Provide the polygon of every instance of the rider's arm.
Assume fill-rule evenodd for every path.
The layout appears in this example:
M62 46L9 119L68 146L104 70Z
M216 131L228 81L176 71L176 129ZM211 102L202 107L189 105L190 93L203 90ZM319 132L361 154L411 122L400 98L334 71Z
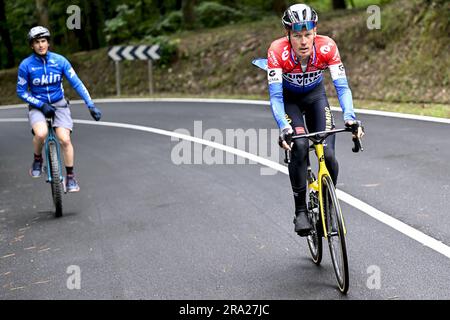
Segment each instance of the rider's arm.
M279 65L279 61L281 61L281 56L271 47L268 52L268 70L267 68L268 81L270 100L271 107L273 115L280 129L289 128L291 127L287 121L285 115L285 111L283 97L282 71L282 67Z
M29 104L33 106L41 109L44 103L33 96L29 90L28 92L28 73L26 65L23 63L21 63L18 70L18 79L16 89L17 96L24 101Z
M333 82L343 114L344 121L349 120L355 120L356 118L353 108L352 92L348 84L347 78L345 72L344 65L342 64L337 46L334 44L331 51L329 53L329 68Z
M78 94L84 101L87 106L90 107L94 106L94 103L91 98L87 89L77 75L75 71L67 59L64 58L63 67L63 71L66 78L69 82L70 84Z

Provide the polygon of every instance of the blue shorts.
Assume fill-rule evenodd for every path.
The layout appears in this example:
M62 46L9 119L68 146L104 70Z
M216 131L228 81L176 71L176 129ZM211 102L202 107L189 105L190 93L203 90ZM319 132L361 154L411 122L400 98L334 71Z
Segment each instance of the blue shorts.
M58 102L51 105L56 107L55 115L53 125L56 128L60 127L68 129L71 131L73 130L73 121L71 116L71 112L69 106L64 99ZM35 124L39 122L46 122L46 118L40 109L30 107L28 116L30 125L31 127Z

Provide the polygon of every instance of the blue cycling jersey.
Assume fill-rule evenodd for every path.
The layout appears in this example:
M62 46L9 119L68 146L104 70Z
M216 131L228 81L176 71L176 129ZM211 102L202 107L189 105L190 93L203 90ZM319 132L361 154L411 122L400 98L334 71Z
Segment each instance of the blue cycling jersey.
M76 74L73 68L67 59L61 55L48 51L45 56L39 56L34 53L22 61L19 67L17 87L16 89L18 97L35 107L41 108L44 103L52 104L64 98L64 91L62 83L64 75L68 81L78 94L84 101L89 108L94 105L88 91Z

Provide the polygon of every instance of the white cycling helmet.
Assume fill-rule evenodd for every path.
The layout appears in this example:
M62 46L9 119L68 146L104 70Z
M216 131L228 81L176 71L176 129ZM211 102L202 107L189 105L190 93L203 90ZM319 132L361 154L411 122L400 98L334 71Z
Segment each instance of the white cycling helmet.
M48 29L44 27L40 26L36 26L31 29L30 30L27 36L29 43L33 42L32 41L32 40L45 37L48 41L50 37L50 33Z
M316 27L318 20L318 16L315 10L309 6L304 4L296 4L289 7L284 13L282 19L282 24L286 30L301 31L304 27L306 30L310 30Z

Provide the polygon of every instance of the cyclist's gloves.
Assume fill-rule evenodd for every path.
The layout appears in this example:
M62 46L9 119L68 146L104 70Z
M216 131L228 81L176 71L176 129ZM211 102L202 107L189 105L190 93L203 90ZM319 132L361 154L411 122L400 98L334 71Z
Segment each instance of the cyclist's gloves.
M358 128L361 128L363 133L364 131L364 126L363 126L361 121L357 120L349 120L345 122L345 126L351 128L352 128L352 132L353 134L357 134L358 132Z
M90 106L88 108L92 117L97 121L99 121L100 120L102 115L101 110L94 105Z
M45 103L44 103L41 108L42 111L46 118L50 118L54 117L56 109L55 107L49 104Z
M352 149L353 152L356 152L363 151L363 149L360 138L364 133L364 126L363 126L361 121L356 120L352 121L345 122L345 126L349 128L351 128L353 136L354 147ZM360 132L359 132L359 128L361 128L361 132ZM359 133L362 135L359 137Z
M280 137L279 135L279 140L278 142L280 147L282 147L283 140L284 141L289 145L290 145L292 136L293 134L293 129L289 127L288 128L284 128L281 132Z

